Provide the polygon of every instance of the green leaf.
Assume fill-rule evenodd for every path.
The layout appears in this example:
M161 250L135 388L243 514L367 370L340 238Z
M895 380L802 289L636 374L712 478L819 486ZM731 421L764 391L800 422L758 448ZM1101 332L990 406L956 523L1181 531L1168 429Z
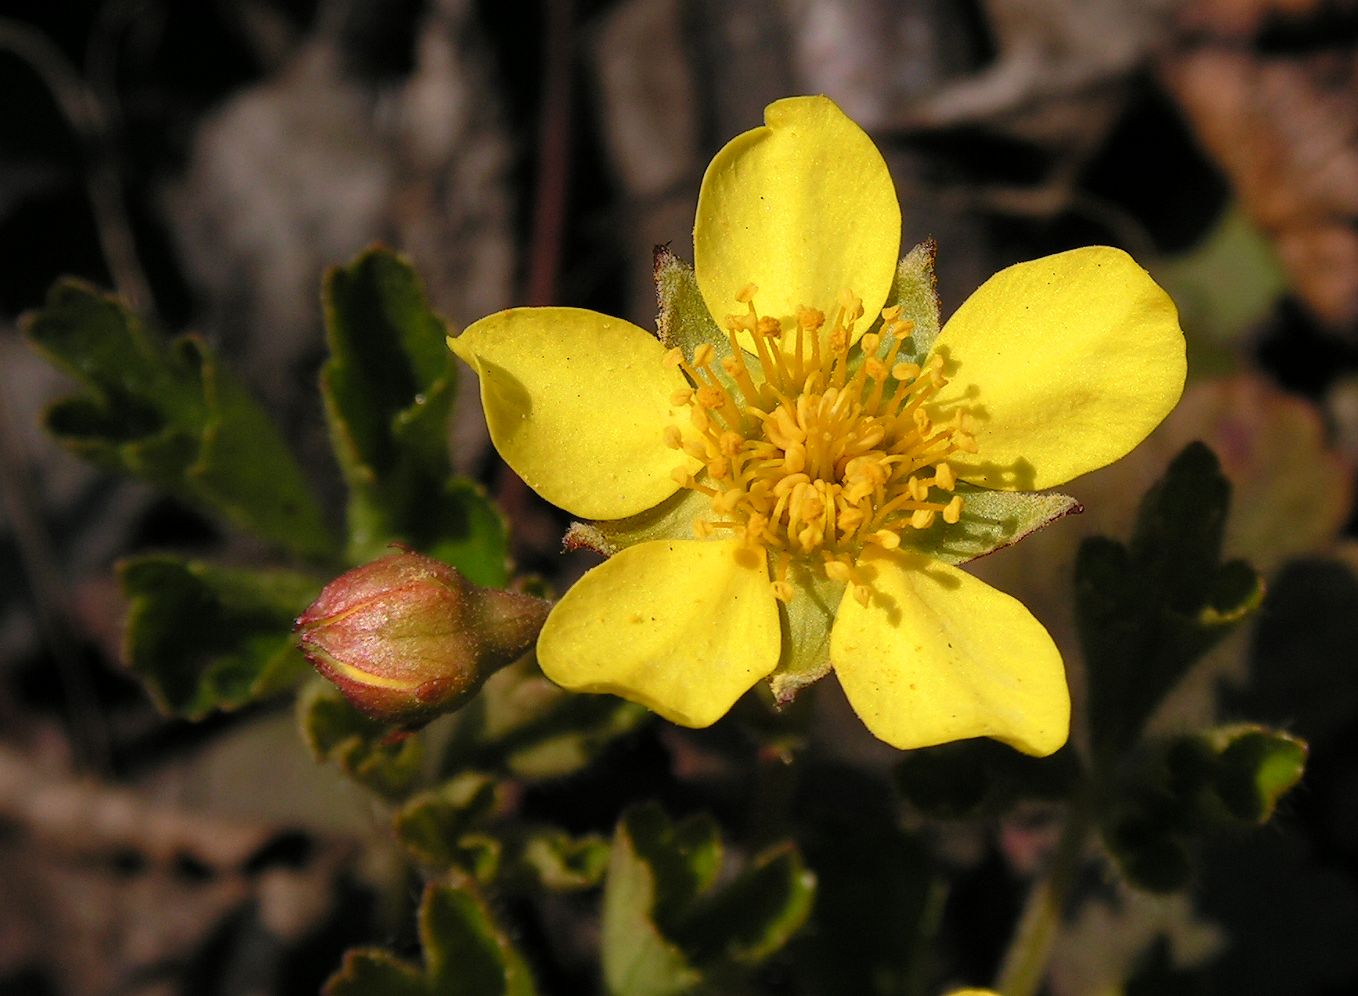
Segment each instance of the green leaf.
M460 868L480 881L489 880L498 869L500 850L498 843L474 831L483 825L496 806L496 782L490 776L475 772L463 772L437 789L412 798L394 816L394 827L398 840L416 860L428 866L441 869Z
M530 831L514 845L512 854L505 863L511 866L508 873L529 888L556 891L574 891L593 887L602 881L610 860L610 847L607 841L593 834L575 838L557 829L536 829Z
M419 934L423 951L423 968L411 965L380 949L360 949L348 952L342 968L325 984L325 996L522 996L532 996L537 990L525 960L494 920L484 900L467 881L456 877L431 883L425 888L418 915Z
M323 989L324 996L432 996L428 983L420 970L400 960L386 950L365 948L346 951L341 969L328 980Z
M424 755L422 735L393 732L385 725L369 719L352 708L334 686L318 680L307 687L298 700L298 718L303 738L317 761L333 763L348 776L383 797L394 800L405 796L421 773Z
M605 888L602 921L602 962L606 991L615 996L666 996L692 991L703 978L677 946L663 935L655 920L662 874L647 858L646 851L655 849L657 814L649 807L624 817L615 834ZM641 823L642 845L638 847L631 824Z
M161 554L127 559L117 569L129 606L124 639L124 657L163 711L195 720L216 709L233 709L289 688L310 669L291 638L292 622L318 592L320 584L310 576L290 572L231 569Z
M1227 812L1237 819L1258 824L1264 823L1271 819L1280 799L1299 783L1306 765L1308 750L1305 742L1286 733L1256 725L1248 724L1210 731L1208 735L1216 752L1216 763L1212 788Z
M901 307L901 318L912 323L911 337L900 350L900 359L921 364L927 358L940 331L940 306L936 290L936 279L934 268L937 246L931 239L912 248L898 264L892 288L888 295L888 302ZM889 346L889 342L883 341L883 350Z
M424 950L429 982L433 993L450 996L533 996L536 988L526 962L495 922L485 902L468 883L452 884L431 883L426 889L419 914L419 930Z
M702 902L685 917L686 925L677 932L682 946L699 963L723 959L742 964L757 964L783 947L805 923L809 915L815 892L815 876L807 870L798 851L789 843L762 853L746 870L707 901Z
M606 747L647 723L652 715L644 707L607 695L583 695L567 692L543 678L532 658L513 664L489 678L479 694L452 717L453 732L440 770L449 774L471 767L505 773L527 779L556 778L580 770L592 762Z
M902 534L902 545L949 564L962 564L1009 546L1062 517L1083 511L1080 503L1072 497L1056 493L1024 493L993 491L958 482L955 494L963 496L963 510L958 524L947 524L939 516L930 527L922 530L908 529Z
M396 541L449 562L477 584L501 587L507 580L505 523L480 490L453 477L448 451L448 420L454 395L454 360L446 345L447 326L428 306L422 285L408 262L386 249L368 249L347 266L330 269L324 281L324 311L331 356L322 370L321 385L334 448L349 489L349 556L356 561L372 560Z
M1231 489L1210 449L1196 442L1181 452L1143 501L1134 535L1129 547L1099 536L1085 541L1078 554L1076 568L1077 623L1088 666L1092 733L1096 753L1105 760L1112 759L1133 740L1153 710L1193 663L1260 605L1263 594L1262 582L1248 566L1238 562L1220 563L1223 530Z
M1190 880L1201 841L1224 826L1263 823L1270 819L1280 799L1300 781L1307 755L1306 745L1293 736L1250 723L1214 728L1155 741L1123 758L1115 780L1104 787L1103 829L1106 842L1131 882L1154 892L1182 888Z
M739 876L717 889L722 863L722 847L715 821L702 814L672 823L656 804L644 804L625 813L616 830L605 887L603 925L603 958L606 987L610 993L672 994L691 991L708 977L758 963L783 947L808 919L816 882L791 844L778 845L755 858Z
M148 328L117 299L76 280L62 280L52 288L44 306L25 318L26 333L39 352L82 382L83 393L55 403L44 418L47 429L65 446L90 461L139 477L185 501L301 556L320 558L333 553L334 541L294 458L271 419L221 365L206 344L191 335L168 341Z

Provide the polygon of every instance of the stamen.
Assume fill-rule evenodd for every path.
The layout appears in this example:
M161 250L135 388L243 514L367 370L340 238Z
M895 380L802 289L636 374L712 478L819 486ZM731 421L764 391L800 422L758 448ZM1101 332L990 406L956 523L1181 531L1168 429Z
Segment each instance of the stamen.
M694 521L694 535L703 540L724 533L768 554L775 597L787 603L795 593L789 576L794 563L850 587L856 599L867 605L872 589L855 565L865 546L898 550L904 529L927 529L940 519L947 525L959 523L965 497L953 493L958 479L947 458L957 452L976 452L973 421L965 409L954 409L945 421L933 422L930 402L946 381L937 355L921 365L897 361L904 340L914 329L897 304L881 309L881 326L853 341L853 330L864 315L861 298L847 290L839 295L831 319L814 307L798 306L787 344L779 320L758 314L755 285L748 284L735 295L747 314L729 316L725 324L731 352L718 362L712 343L699 344L688 361L677 348L665 353L665 366L681 371L691 384L673 391L671 404L688 408L688 429L676 423L663 432L666 445L689 456L705 472L699 484L686 464L672 472L676 484L708 497L713 515ZM761 362L758 373L744 355L751 347ZM861 359L849 362L853 349L861 349Z

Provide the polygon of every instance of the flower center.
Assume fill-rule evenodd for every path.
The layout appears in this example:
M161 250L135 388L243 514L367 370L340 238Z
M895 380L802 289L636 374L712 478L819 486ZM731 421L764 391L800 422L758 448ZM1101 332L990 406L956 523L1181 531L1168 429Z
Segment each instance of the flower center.
M955 451L976 452L967 414L959 410L946 423L934 424L924 407L945 382L942 359L933 355L922 365L897 360L903 343L913 329L897 307L884 309L879 331L863 334L851 358L852 331L864 314L859 298L844 291L830 321L818 309L798 308L792 349L785 347L780 322L758 314L753 301L756 288L750 284L737 296L748 312L726 319L731 352L717 363L715 348L703 343L687 359L677 347L666 354L665 363L681 368L691 385L675 393L674 402L689 408L689 424L669 426L665 441L705 464L696 477L685 465L673 471L677 483L711 498L712 517L694 522L699 538L722 529L769 553L777 598L789 602L793 591L788 576L794 562L821 570L830 578L853 584L861 602L869 593L856 561L865 544L898 548L905 528L926 529L939 517L950 524L959 520L963 498L952 494L957 479L946 459ZM750 335L759 364L748 361L738 335Z

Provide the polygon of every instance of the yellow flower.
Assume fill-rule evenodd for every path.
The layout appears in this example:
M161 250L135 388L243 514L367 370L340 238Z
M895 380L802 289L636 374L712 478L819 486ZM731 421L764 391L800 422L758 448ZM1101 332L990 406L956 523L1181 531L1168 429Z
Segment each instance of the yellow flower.
M900 247L900 210L885 163L866 134L825 97L799 97L769 105L763 126L739 136L716 155L703 180L694 231L694 272L708 316L662 341L626 321L571 308L512 309L480 320L449 344L478 372L492 440L507 463L544 498L580 517L601 521L577 534L613 555L581 579L552 610L537 646L546 676L568 689L619 694L685 726L708 726L766 676L783 699L833 667L853 708L876 737L903 749L986 735L1038 756L1056 751L1069 735L1069 701L1062 661L1047 632L1018 602L936 556L938 546L991 491L1044 490L1119 458L1143 439L1178 401L1185 375L1184 344L1172 302L1125 253L1106 247L1080 249L1008 268L988 280L952 317L924 356L913 351L923 334L889 301Z

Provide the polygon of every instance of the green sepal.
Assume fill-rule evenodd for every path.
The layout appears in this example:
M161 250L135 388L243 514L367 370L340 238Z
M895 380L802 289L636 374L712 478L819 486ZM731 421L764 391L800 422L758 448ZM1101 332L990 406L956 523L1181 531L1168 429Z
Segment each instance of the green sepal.
M424 750L422 733L394 732L386 725L369 719L353 709L334 686L318 680L307 686L298 699L298 719L303 739L318 762L335 764L345 775L384 798L395 800L405 797L423 770Z
M1089 674L1092 737L1097 756L1111 760L1134 740L1147 718L1188 667L1254 611L1263 599L1262 581L1246 564L1219 561L1230 487L1211 451L1201 443L1192 443L1175 458L1162 479L1145 496L1131 543L1127 546L1102 537L1087 539L1080 548L1076 565L1076 616Z
M448 422L455 390L455 362L446 345L448 330L443 320L430 309L420 280L407 260L386 249L372 247L348 265L327 271L322 292L330 356L321 372L321 385L332 442L348 489L349 558L357 563L379 557L391 543L399 542L454 565L470 580L485 586L503 586L507 579L507 537L503 519L478 488L453 477L448 450Z
M1018 542L1030 534L1067 515L1082 512L1082 507L1076 499L1060 493L1007 492L984 489L960 482L955 486L955 493L963 497L962 513L958 523L948 524L940 516L926 529L904 528L901 533L902 546L948 564L956 565L966 563Z
M668 348L679 348L685 357L691 358L698 345L707 344L713 347L718 361L732 351L729 336L718 327L708 309L697 283L693 266L673 254L667 246L658 246L654 252L654 275L658 301L657 329L659 341Z
M937 295L935 270L936 244L930 239L914 247L898 263L893 283L887 298L888 304L901 307L901 319L910 322L911 332L898 353L898 360L922 365L929 354L940 331L940 303ZM891 340L884 338L879 352L884 356Z
M119 300L77 280L65 279L53 285L43 307L25 316L26 333L38 352L82 382L84 392L57 402L45 413L44 425L61 444L87 460L138 477L190 504L302 557L321 558L334 554L335 542L293 456L272 420L228 371L203 341L191 335L168 340L148 327Z
M1066 797L1080 775L1079 757L1068 745L1048 758L1032 758L990 739L975 739L910 751L895 768L896 783L906 801L927 815L948 819L998 814L1021 800L1058 800Z
M705 495L689 488L679 488L675 494L651 509L623 519L572 524L563 540L566 550L590 549L604 556L611 556L622 550L639 543L654 540L694 539L693 520L711 515L711 500ZM699 484L706 481L705 473L698 478Z
M478 695L452 717L452 730L440 768L448 775L472 767L531 780L562 777L588 766L607 746L648 722L652 714L642 706L609 696L580 695L566 692L543 677L531 657L506 668L489 678Z
M768 679L775 702L784 707L793 700L801 689L824 677L831 669L829 650L831 629L847 586L845 582L836 581L819 572L809 571L795 564L788 574L794 595L789 603L779 603L780 624L782 632L781 654L778 666Z
M486 821L497 807L497 783L490 775L469 771L456 776L437 789L419 794L404 804L393 817L393 825L397 838L405 849L421 864L441 870L460 869L481 883L489 881L499 870L501 848L499 842L481 832Z
M643 804L625 813L616 829L605 888L602 934L602 954L606 991L615 994L672 994L689 992L714 975L728 974L738 966L756 964L782 947L803 924L810 912L815 882L791 844L780 845L756 857L745 871L720 888L715 887L722 868L722 847L715 821L701 814L673 823L656 804Z
M455 996L533 996L537 989L526 961L494 919L487 904L471 882L457 875L444 880L432 882L425 888L418 914L418 928L423 954L423 966L417 967L399 960L383 949L360 949L347 953L342 969L326 982L324 996Z
M291 688L310 668L292 640L291 624L321 588L312 576L287 571L233 569L167 555L150 555L122 560L116 571L129 604L123 642L123 656L162 712L196 720L215 710L231 710Z

